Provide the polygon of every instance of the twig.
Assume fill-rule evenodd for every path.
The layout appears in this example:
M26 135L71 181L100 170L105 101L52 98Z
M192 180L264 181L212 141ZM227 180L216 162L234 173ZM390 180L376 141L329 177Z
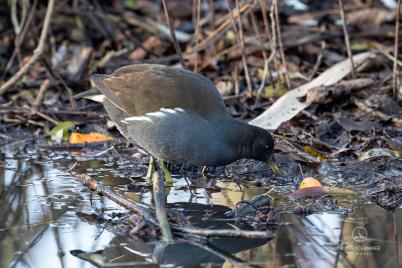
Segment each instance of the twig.
M402 67L402 62L400 61L392 55L387 51L386 47L378 45L374 45L376 46L375 51L383 55L389 59L390 60L394 62L396 61L397 65L400 67Z
M160 170L159 170L155 172L154 173L152 178L153 184L153 193L155 205L156 215L157 218L161 229L164 240L168 242L173 241L173 237L171 231L168 221L165 204L164 187L164 179Z
M13 64L16 56L19 54L19 48L24 39L31 22L33 18L35 13L38 0L35 0L30 8L30 13L29 11L28 17L25 21L21 31L17 36L16 34L14 45L15 43L15 48L6 66L2 72L2 74L0 78L0 81L3 80L6 74Z
M14 30L15 34L18 35L20 33L21 27L18 20L17 15L17 0L12 0L11 3L11 20Z
M288 89L291 89L291 85L290 80L288 73L288 70L286 62L286 58L284 52L281 35L280 26L279 14L278 5L278 0L274 0L273 2L274 8L274 15L276 27L276 31L279 49L280 54L283 66L284 66L285 72L285 76L286 84Z
M195 2L195 24L195 45L197 48L198 44L200 31L201 24L200 26L201 5L201 0L194 0ZM196 50L193 52L195 53L195 57L194 72L197 72L198 66L198 51Z
M321 49L319 55L318 54L317 59L315 64L311 73L308 77L308 79L309 81L313 79L315 74L316 74L320 66L322 61L322 57L323 57L326 46L326 42L325 41L321 41Z
M263 75L260 86L259 87L257 93L256 101L255 102L254 107L258 106L258 105L260 98L261 93L264 88L269 72L269 65L272 60L274 57L274 51L272 51L268 60L266 52L267 51L263 50L262 53L264 61L264 68ZM250 12L250 16L252 24L252 25L257 36L260 36L261 47L262 46L264 45L264 41L259 32L255 16L253 12ZM269 35L269 31L268 24L265 23L265 21L264 20L265 31L266 34Z
M50 79L46 79L42 84L39 90L33 105L33 109L36 110L38 110L42 102L43 96L44 98L45 93L48 88L50 84Z
M248 69L247 64L245 50L244 45L244 41L242 28L240 16L236 17L238 24L239 29L237 29L237 28L234 15L230 5L229 0L226 0L226 2L233 27L239 47L240 47L242 60L244 71L245 76L247 84L247 88L250 94L251 94L252 90L251 80ZM238 0L236 0L236 8L238 13L240 14L240 9L239 5Z
M180 62L183 68L185 68L185 63L183 57L182 52L177 40L175 31L174 26L171 20L170 19L169 13L167 7L166 0L162 0L164 11L165 16L170 29L171 36L173 44L175 48L177 54L178 54Z
M31 113L40 117L54 124L55 125L56 125L60 122L59 121L54 119L47 115L39 111L34 109L34 108L27 106L25 107L29 110L30 110Z
M223 32L226 30L231 23L233 19L229 16L230 17L226 19L218 26L203 40L196 47L192 48L188 51L187 50L187 54L191 54L195 51L199 51L205 48L213 43L218 40L218 36L219 38ZM232 13L234 18L236 18L251 8L253 9L254 6L252 6L246 2L241 6L239 11L237 11L237 9Z
M7 81L2 85L0 87L0 95L2 95L22 77L34 64L41 56L43 52L48 31L54 6L54 0L49 0L42 29L37 48L34 51L33 55L25 65Z
M342 21L342 26L344 35L344 39L347 51L348 57L350 60L352 68L352 77L355 78L355 68L352 53L350 45L349 36L346 26L347 24L344 12L344 9L342 0L338 0L339 8Z
M398 70L397 66L399 38L400 10L401 0L398 0L397 5L396 15L395 22L395 27L394 48L394 54L393 75L392 74L393 81L393 95L396 100L402 100L402 93L398 94L399 89L398 86L399 86L398 79Z

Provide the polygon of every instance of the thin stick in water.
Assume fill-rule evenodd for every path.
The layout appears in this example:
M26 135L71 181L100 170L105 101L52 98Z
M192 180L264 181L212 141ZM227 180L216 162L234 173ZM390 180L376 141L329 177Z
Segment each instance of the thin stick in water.
M154 172L152 179L153 183L153 193L155 205L156 212L156 216L160 226L164 240L168 242L173 241L173 237L171 231L168 221L165 204L164 186L164 182L162 174L160 170Z

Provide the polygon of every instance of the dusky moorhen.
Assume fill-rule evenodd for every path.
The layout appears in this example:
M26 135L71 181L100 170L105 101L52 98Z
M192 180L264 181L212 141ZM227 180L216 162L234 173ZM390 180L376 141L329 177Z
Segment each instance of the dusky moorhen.
M226 165L243 158L252 159L267 162L275 172L276 166L271 162L274 148L274 142L269 132L264 129L234 119L226 109L220 93L209 79L197 73L177 68L154 64L138 64L120 67L110 75L100 74L91 75L92 89L76 96L83 97L102 102L111 119L115 122L121 133L129 140L136 143L157 159L172 163L191 164L201 166L219 166ZM147 178L151 176L152 169L148 169Z

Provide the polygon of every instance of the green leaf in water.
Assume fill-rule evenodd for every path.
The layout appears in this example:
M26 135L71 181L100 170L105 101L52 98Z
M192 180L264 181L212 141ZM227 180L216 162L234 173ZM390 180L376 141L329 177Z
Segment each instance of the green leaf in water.
M50 134L51 140L56 143L60 143L64 140L66 141L68 138L68 130L74 128L75 126L75 124L73 122L69 121L62 121L51 129Z

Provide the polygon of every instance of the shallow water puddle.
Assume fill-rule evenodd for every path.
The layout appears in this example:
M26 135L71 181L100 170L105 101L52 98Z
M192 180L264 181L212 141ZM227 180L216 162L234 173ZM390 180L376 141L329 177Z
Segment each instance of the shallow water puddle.
M103 264L118 266L130 265L153 266L152 259L167 267L210 265L214 267L227 267L231 264L247 264L267 267L272 265L294 267L396 267L398 263L402 263L401 243L402 239L402 211L399 207L394 214L361 198L345 200L335 198L324 204L318 212L313 213L295 209L302 204L287 198L292 189L290 185L277 185L271 195L274 206L280 208L276 218L278 225L273 232L274 238L268 241L253 239L211 239L209 245L204 247L188 242L178 242L171 244L160 242L134 242L113 233L101 223L97 225L82 221L75 213L123 212L124 210L109 200L90 193L79 183L73 180L66 172L71 163L68 157L55 157L40 160L31 158L14 158L9 155L2 155L0 166L1 205L0 214L0 267L91 267ZM187 211L192 215L192 221L201 227L225 228L234 222L224 216L224 212L235 207L236 203L242 200L251 200L254 196L266 193L268 187L258 187L251 184L241 190L236 183L220 181L216 184L223 189L217 192L212 192L198 187L189 192L183 179L175 179L175 185L170 190L167 199L170 206L175 206ZM86 173L123 193L131 180L117 174L114 165L101 161L80 161L77 167L78 172ZM139 186L137 191L126 193L127 197L150 204L151 200L151 192ZM144 182L135 175L132 179L140 184ZM307 199L304 203L317 202Z

